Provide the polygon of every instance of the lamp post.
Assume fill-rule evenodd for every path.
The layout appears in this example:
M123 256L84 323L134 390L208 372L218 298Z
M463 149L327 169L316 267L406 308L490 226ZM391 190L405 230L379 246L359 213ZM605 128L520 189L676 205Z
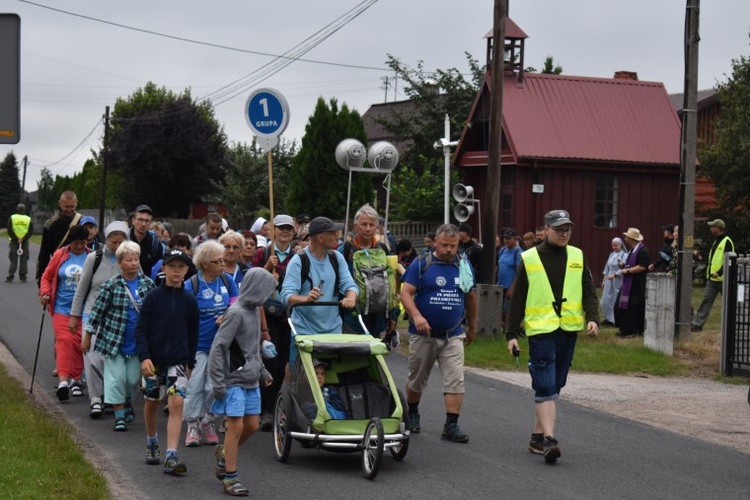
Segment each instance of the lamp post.
M445 115L444 129L445 137L440 139L434 143L435 149L443 148L444 158L444 224L450 223L450 212L449 208L450 190L450 165L451 147L455 147L458 143L458 141L450 141L450 125L449 114Z

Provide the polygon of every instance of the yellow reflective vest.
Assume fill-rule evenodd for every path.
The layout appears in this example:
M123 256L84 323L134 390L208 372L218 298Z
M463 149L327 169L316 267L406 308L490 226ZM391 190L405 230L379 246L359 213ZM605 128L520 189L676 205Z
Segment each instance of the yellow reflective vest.
M12 214L11 217L11 224L13 232L18 239L24 238L28 232L30 227L31 219L28 215L18 214Z
M556 310L552 288L536 248L531 249L521 254L529 283L525 309L524 326L527 336L548 333L561 329L565 331L576 332L584 330L585 326L585 316L582 299L582 275L584 271L583 252L578 248L568 245L566 270L563 287L563 300L559 306L559 314Z
M732 241L728 236L722 235L722 239L713 252L709 257L709 265L707 271L707 278L712 281L717 282L723 282L723 275L721 275L717 278L712 277L712 275L722 269L724 262L724 254L727 241L732 242L732 247L734 246Z

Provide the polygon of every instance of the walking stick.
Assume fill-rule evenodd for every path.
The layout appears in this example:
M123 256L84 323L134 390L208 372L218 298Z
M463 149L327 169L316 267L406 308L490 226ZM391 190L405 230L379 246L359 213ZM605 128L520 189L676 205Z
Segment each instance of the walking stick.
M29 393L31 394L33 393L33 389L39 353L42 336L44 321L46 313L46 310L43 309L42 317L40 327L35 357L33 368L32 375L31 383Z

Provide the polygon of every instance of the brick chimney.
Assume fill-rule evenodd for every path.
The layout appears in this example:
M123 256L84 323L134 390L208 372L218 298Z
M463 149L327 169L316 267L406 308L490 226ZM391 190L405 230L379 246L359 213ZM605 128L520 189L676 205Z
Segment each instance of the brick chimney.
M616 71L613 78L616 79L638 80L638 77L637 72L629 71Z

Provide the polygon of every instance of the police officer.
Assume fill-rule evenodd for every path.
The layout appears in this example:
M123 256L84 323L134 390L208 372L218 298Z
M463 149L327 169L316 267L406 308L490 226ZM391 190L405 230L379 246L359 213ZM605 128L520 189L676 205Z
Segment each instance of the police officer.
M10 248L9 253L10 265L6 282L10 283L13 282L16 269L18 269L21 283L27 282L28 266L28 240L33 233L33 224L30 217L25 214L25 204L17 204L16 213L10 216L7 226L7 232L10 242Z
M518 269L508 320L509 327L506 334L509 352L515 356L518 351L518 337L521 332L522 320L529 343L529 369L535 394L535 424L529 447L530 452L542 454L547 463L555 462L562 454L554 434L556 412L556 400L565 383L573 355L578 332L585 329L590 336L598 335L598 303L594 282L581 250L568 244L573 230L573 223L568 212L564 210L553 210L545 215L544 223L545 241L521 254L521 263Z

